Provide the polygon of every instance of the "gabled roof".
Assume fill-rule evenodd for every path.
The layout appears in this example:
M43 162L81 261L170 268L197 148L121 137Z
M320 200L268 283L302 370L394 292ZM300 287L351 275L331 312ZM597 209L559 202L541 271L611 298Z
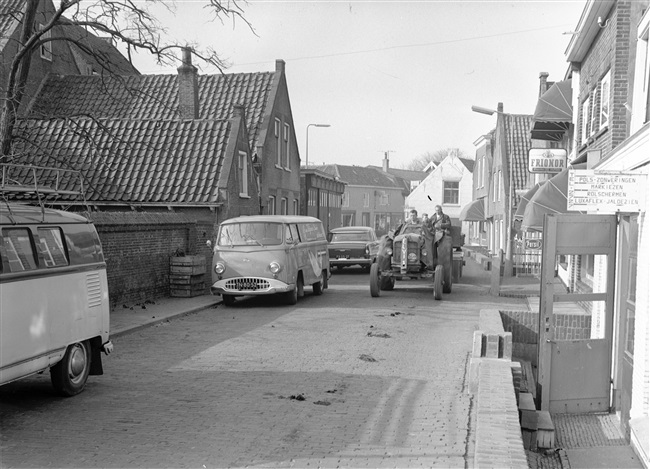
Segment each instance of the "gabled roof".
M351 186L366 186L388 188L403 189L403 182L397 178L378 169L371 167L350 166L334 164L315 167L317 169L337 177L343 182Z
M87 76L50 76L44 84L28 117L39 118L81 116L90 116L115 119L151 119L164 120L179 119L178 75L140 75L115 77ZM249 134L249 142L253 151L257 146L269 97L276 72L198 75L199 119L230 119L233 115L233 105L239 104L245 105L246 124Z
M528 174L528 155L532 144L530 133L533 122L533 115L503 114L505 131L506 150L512 176L513 187L510 189L515 191L527 188Z
M19 120L15 134L26 136L34 145L17 137L14 149L15 154L30 154L30 161L21 161L20 156L12 160L16 163L33 163L33 155L38 155L38 166L67 166L80 171L84 176L86 200L99 202L156 203L168 205L181 204L217 204L219 189L227 187L227 174L222 174L226 149L232 125L230 120L200 120L170 121L102 119L79 119ZM79 190L79 187L62 187L63 190Z

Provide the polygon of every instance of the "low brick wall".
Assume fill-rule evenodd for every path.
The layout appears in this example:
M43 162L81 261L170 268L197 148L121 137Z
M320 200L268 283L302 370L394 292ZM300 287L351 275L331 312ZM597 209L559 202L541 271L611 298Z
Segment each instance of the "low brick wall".
M91 215L100 237L107 265L107 274L111 307L119 307L124 303L138 302L169 296L169 259L177 251L182 251L187 254L205 255L208 260L205 273L209 276L209 264L211 260L211 254L205 243L205 239L210 239L213 229L211 225L195 221L197 219L181 213L168 212L153 213L133 212L96 212Z

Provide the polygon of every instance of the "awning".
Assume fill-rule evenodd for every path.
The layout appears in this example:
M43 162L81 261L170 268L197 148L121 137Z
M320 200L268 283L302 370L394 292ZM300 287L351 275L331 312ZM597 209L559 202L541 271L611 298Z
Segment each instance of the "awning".
M514 216L515 221L517 220L521 221L523 218L525 210L527 205L538 190L546 181L542 181L537 183L523 195L521 197Z
M570 166L550 179L540 186L525 206L521 227L522 231L543 231L544 214L567 213L567 203L568 173L569 169L585 169L587 164L580 164Z
M531 131L531 137L534 139L544 140L561 141L565 133L569 128L573 117L571 80L565 80L554 84L539 98L533 117L533 125Z
M485 221L484 200L482 197L481 199L475 200L463 207L459 216L460 221Z

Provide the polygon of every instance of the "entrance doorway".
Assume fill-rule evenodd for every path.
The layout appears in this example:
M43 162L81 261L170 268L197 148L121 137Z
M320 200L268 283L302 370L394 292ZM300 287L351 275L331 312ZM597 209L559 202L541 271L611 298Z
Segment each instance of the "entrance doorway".
M614 298L616 237L616 215L604 215L552 214L545 216L542 254L537 383L541 409L556 413L584 413L609 411L611 403L611 362ZM568 272L559 289L556 277L560 268Z

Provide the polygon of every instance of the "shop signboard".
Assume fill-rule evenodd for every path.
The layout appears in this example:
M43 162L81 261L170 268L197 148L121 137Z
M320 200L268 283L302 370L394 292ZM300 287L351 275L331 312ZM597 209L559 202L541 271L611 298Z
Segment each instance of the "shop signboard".
M570 169L568 176L567 201L567 210L572 211L607 213L626 212L636 212L645 211L645 189L647 182L647 174L643 174L631 172L588 170L580 170Z
M528 171L531 173L546 173L555 174L560 172L566 168L567 157L567 153L566 149L533 148L529 150L528 167Z

